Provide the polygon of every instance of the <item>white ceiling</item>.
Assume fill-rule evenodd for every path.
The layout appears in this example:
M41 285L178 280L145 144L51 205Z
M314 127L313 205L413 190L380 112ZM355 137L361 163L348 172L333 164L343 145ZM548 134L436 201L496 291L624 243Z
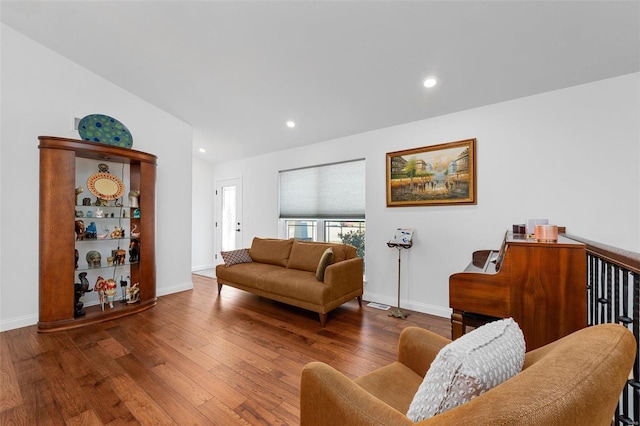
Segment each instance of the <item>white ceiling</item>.
M194 154L214 163L309 144L634 72L640 71L640 1L627 1L199 1L2 1L0 15L2 22L108 80L194 126ZM428 75L436 75L439 82L433 90L422 87L422 80ZM298 124L293 130L284 125L289 118ZM198 147L206 147L207 154L198 154Z

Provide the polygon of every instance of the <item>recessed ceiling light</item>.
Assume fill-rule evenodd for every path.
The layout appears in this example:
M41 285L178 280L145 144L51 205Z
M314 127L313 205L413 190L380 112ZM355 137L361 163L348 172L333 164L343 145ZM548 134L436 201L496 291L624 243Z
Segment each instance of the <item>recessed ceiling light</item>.
M423 83L425 87L430 88L435 86L437 82L436 78L432 77L429 77L423 81L425 82Z
M294 128L296 124L294 123L296 122L291 121L287 121L286 123L287 127L292 128Z
M199 152L204 153L206 153L206 149L202 148L199 148Z

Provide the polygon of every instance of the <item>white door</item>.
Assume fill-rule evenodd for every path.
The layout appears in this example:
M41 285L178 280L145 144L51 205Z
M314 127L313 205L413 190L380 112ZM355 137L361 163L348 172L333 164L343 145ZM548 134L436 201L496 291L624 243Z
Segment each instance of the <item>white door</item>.
M219 255L219 251L228 251L242 248L242 178L237 178L217 182L215 198L216 200L215 223L216 247L216 263L222 263L222 259Z

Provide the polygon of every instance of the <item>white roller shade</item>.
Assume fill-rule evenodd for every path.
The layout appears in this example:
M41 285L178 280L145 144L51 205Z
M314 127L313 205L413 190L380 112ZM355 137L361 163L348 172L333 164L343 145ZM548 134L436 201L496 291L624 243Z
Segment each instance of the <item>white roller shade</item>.
M324 219L365 218L365 160L357 160L347 162L283 171L279 172L280 184L280 218L315 218Z

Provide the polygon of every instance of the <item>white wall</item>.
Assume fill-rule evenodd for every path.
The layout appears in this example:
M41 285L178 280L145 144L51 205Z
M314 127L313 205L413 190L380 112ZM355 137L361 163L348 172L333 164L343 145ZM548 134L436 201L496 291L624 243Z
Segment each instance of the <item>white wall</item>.
M157 182L157 227L156 234L157 294L160 295L191 288L191 206L192 130L189 125L149 104L2 24L1 43L2 66L1 87L1 179L0 231L2 236L0 250L0 331L35 324L38 318L38 201L39 167L38 135L47 135L80 139L78 133L71 129L71 118L74 113L78 117L93 113L107 114L121 120L131 131L134 141L134 149L158 155ZM73 285L73 277L69 277L69 283L61 281L61 285Z
M385 245L396 227L415 228L414 247L403 253L402 307L448 317L448 276L466 267L474 250L498 248L505 230L530 218L549 218L552 223L566 226L569 233L636 252L640 250L640 173L638 163L640 156L640 73L628 75L439 117L369 132L300 148L260 156L215 166L215 180L243 176L244 245L249 246L254 236L277 237L277 175L279 170L365 157L367 164L366 232L367 280L365 299L395 305L397 300L397 252ZM477 137L478 204L474 206L454 206L387 208L385 197L385 156L388 152L454 141Z
M193 209L192 250L192 258L191 262L192 271L200 270L214 267L215 263L213 255L214 251L214 197L215 185L213 169L210 163L196 157L193 157L193 183L192 187Z

